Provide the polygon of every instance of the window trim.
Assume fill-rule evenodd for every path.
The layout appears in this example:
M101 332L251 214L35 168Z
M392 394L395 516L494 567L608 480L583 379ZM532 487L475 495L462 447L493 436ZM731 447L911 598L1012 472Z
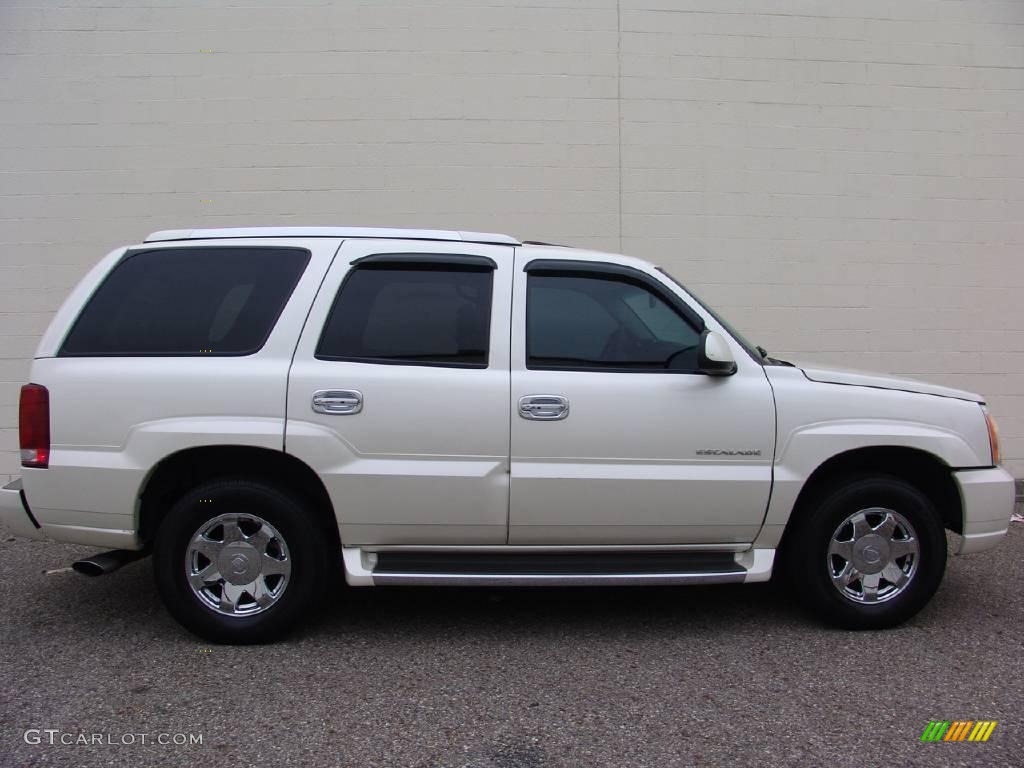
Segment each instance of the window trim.
M695 293L688 288L664 268L656 265L656 270L667 278L674 284L681 289L721 326L728 336L740 346L754 362L763 367L767 364L767 359L758 352L743 335L737 332L727 320Z
M497 264L494 260L484 256L467 254L409 253L380 253L359 257L350 262L353 267L387 269L403 265L418 265L421 269L425 270L435 267L443 272L446 268L463 267L466 271L489 270L497 270Z
M524 337L524 365L527 370L581 372L688 375L707 375L698 369L670 369L582 366L560 366L531 364L529 352L529 279L532 274L560 277L585 277L630 283L649 290L680 315L681 319L692 327L700 338L707 329L704 319L691 308L662 282L641 270L628 266L610 262L571 260L533 259L522 268L527 277Z
M457 254L420 254L384 253L364 256L350 262L351 267L342 280L334 296L321 328L314 351L313 357L324 362L350 362L366 364L480 370L485 370L490 367L491 349L491 334L494 306L494 272L497 267L496 263L487 257ZM437 271L484 272L490 274L490 294L488 302L485 361L481 363L469 363L409 360L405 358L389 358L328 355L321 352L327 331L339 306L340 300L351 278L360 270L372 271L389 269L426 272ZM427 259L407 259L410 255L432 257Z
M309 267L313 253L307 248L282 245L178 245L170 247L149 247L126 250L122 256L107 272L82 303L64 335L61 339L54 356L60 358L198 358L221 357L251 357L258 354L263 350L277 326L284 311L292 301L295 291ZM65 346L91 303L117 271L130 259L149 253L162 253L197 249L204 250L212 249L237 251L258 250L292 251L304 254L304 260L289 291L284 296L284 300L258 345L251 349L235 352L214 351L208 352L148 352L82 353L65 351Z

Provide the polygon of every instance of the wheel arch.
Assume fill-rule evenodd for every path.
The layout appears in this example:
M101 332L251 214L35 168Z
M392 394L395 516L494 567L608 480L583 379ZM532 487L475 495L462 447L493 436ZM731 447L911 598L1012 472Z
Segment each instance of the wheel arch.
M963 532L963 513L962 500L950 466L938 456L922 449L903 446L873 446L853 449L834 455L817 466L800 489L786 524L779 547L780 555L784 556L790 535L800 521L813 512L815 500L844 476L873 474L889 476L907 482L928 497L939 513L944 527L959 534Z
M174 504L184 493L202 483L229 476L250 476L266 481L302 497L307 503L316 522L323 527L324 533L340 547L339 531L333 507L325 487L316 472L301 460L283 451L244 445L215 445L189 448L170 454L155 465L142 485L138 499L138 534L142 542L151 543L161 522Z

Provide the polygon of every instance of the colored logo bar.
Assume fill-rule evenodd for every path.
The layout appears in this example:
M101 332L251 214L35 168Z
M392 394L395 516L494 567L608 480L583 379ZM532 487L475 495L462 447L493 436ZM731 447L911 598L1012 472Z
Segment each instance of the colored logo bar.
M930 721L924 730L920 740L924 742L953 741L964 741L983 742L988 740L997 725L997 721Z

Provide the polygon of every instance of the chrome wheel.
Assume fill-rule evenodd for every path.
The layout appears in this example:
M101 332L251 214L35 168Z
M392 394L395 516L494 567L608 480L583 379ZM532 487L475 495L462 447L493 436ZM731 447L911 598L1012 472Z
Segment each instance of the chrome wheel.
M271 524L256 515L240 514L223 514L204 523L191 538L186 554L186 576L193 593L208 608L225 616L251 616L267 610L279 600L287 587L291 573L291 562L287 546L282 536Z
M861 510L847 517L836 529L829 543L826 565L833 585L847 599L857 603L875 603L887 601L899 595L910 583L916 571L920 553L919 541L913 527L905 517L890 509L875 507Z

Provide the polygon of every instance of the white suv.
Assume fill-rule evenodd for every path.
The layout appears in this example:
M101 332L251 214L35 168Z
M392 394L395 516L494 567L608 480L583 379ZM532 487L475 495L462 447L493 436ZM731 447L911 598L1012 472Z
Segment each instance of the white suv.
M918 611L936 590L945 568L949 528L961 553L985 550L1004 537L1013 505L1013 479L1000 467L996 429L979 395L904 379L793 365L754 347L666 272L633 258L467 232L296 227L162 232L108 255L73 290L42 339L20 401L22 477L0 491L2 519L17 534L116 549L75 565L97 575L153 551L156 582L169 610L187 629L214 641L251 642L274 638L293 626L342 567L349 585L563 585L683 584L766 581L778 569L816 614L842 627L877 628L898 624Z

